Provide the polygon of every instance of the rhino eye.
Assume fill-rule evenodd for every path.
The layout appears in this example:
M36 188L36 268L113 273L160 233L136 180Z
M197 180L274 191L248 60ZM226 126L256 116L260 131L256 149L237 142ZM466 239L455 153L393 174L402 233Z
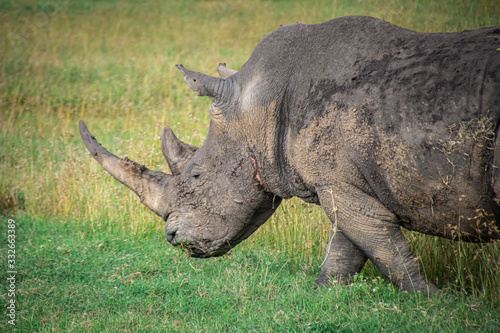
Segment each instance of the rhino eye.
M191 171L191 177L194 179L200 179L202 177L203 173L204 172L197 167L195 168Z

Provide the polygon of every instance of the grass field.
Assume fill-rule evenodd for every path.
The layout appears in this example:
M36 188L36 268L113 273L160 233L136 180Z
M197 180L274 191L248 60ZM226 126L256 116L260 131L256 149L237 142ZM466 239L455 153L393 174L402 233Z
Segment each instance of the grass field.
M83 119L102 144L120 157L127 156L156 170L169 171L160 150L159 135L166 124L183 140L199 147L209 131L208 98L198 98L185 84L175 63L215 76L219 61L237 69L247 60L258 41L281 24L320 22L343 15L372 15L410 29L429 32L465 30L500 24L500 2L491 0L393 1L184 1L130 0L126 1L0 0L0 264L2 281L7 280L8 219L16 220L16 290L18 331L166 331L243 332L310 331L314 332L357 331L497 331L500 323L500 243L476 245L407 233L429 279L445 291L443 295L431 300L393 290L370 264L353 286L313 291L331 225L320 209L297 200L288 200L260 230L225 257L205 260L190 259L164 240L164 223L140 204L137 197L107 174L91 158L78 136L77 121ZM10 298L2 282L1 303L6 305ZM3 310L0 327L6 327L8 310Z

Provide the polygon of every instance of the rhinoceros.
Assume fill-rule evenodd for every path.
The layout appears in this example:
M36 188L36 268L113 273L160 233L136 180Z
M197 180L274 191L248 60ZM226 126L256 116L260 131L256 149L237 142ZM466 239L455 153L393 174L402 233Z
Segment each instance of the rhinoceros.
M319 24L294 24L280 27L262 40L238 72L219 64L219 77L208 76L177 65L191 89L211 99L209 132L204 145L198 148L178 140L169 127L164 128L161 137L161 149L172 174L154 171L128 159L121 159L110 153L96 141L81 120L79 126L81 136L88 150L106 171L137 194L142 202L166 222L166 237L171 244L184 246L192 256L202 258L223 255L248 237L271 217L283 199L296 197L321 206L333 225L321 271L316 283L320 286L330 284L333 279L348 283L370 259L384 276L403 291L433 293L439 290L426 279L400 228L427 234L473 242L490 242L499 239L500 152L497 133L500 111L500 27L453 33L427 33L413 32L372 17L341 17Z

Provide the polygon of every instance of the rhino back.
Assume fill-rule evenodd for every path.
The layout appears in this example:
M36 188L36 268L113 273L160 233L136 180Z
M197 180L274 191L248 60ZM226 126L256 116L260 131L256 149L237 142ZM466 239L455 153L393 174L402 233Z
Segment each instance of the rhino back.
M346 17L315 25L298 24L282 27L267 36L257 47L249 60L238 73L241 86L252 86L252 96L260 96L254 104L266 105L280 96L272 117L277 120L273 146L281 161L283 172L291 177L295 186L309 189L328 184L349 183L376 197L400 218L403 226L412 230L453 238L460 234L475 238L474 229L478 223L489 223L498 212L493 186L495 181L494 154L497 126L500 113L500 57L498 53L500 29L490 28L460 33L434 34L412 32L380 20L366 17Z

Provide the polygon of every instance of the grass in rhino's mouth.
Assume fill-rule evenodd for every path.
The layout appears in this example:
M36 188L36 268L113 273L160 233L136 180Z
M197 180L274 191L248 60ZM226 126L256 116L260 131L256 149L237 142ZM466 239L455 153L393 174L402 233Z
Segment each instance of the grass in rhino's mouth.
M203 257L207 256L207 252L201 248L195 245L188 241L182 243L178 245L184 253L185 253L189 256L194 257Z
M218 257L226 254L231 249L227 248L220 248L214 251L209 252L207 250L195 245L188 241L187 242L179 244L178 247L186 254L191 257L198 258L205 258Z

